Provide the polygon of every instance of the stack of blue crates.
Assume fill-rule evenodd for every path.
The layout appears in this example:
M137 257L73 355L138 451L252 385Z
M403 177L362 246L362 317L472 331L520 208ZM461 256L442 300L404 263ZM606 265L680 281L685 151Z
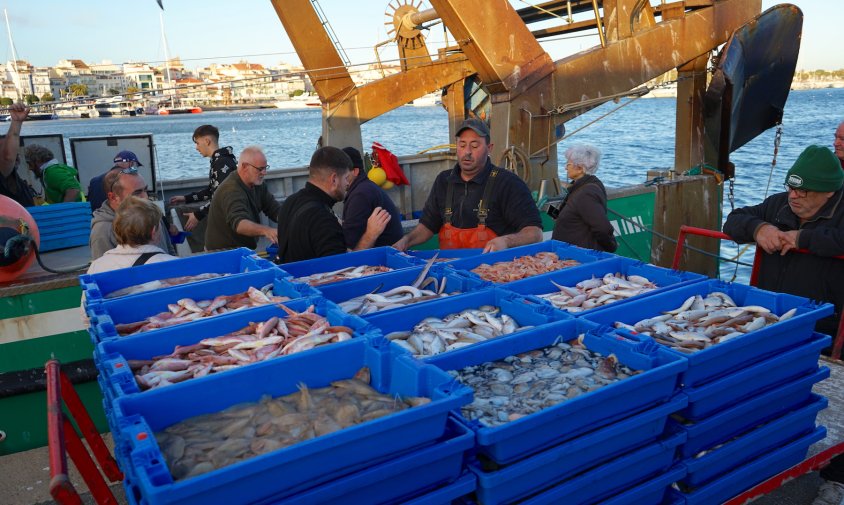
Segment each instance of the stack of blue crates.
M680 378L689 403L677 416L673 427L685 433L687 438L680 450L688 474L679 480L683 500L692 505L722 502L802 460L811 444L825 437L825 428L814 426L817 413L827 405L826 400L811 393L812 385L830 375L827 368L818 366L820 351L831 344L831 338L812 331L816 321L833 313L831 304L817 305L802 297L770 292L747 286L711 280L680 287L668 293L654 295L644 300L593 312L582 318L601 325L611 325L617 321L631 325L638 321L674 309L690 296L719 292L726 293L740 306L761 306L779 315L796 308L794 317L691 354L669 351L688 360L688 369ZM649 337L621 329L612 331L618 338L652 343Z
M92 216L90 202L69 202L37 206L26 208L35 221L39 231L40 240L39 251L44 252L72 247L87 245L89 241Z

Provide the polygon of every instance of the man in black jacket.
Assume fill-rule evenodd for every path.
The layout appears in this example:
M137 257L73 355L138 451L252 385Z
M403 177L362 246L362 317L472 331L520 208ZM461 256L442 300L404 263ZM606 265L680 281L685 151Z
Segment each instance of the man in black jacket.
M811 146L803 151L787 174L784 187L787 191L770 196L759 205L737 209L729 214L722 230L739 243L754 242L765 251L758 267L759 288L788 293L833 303L835 307L835 315L817 322L816 330L835 336L844 298L844 261L832 257L844 254L844 202L842 202L844 174L835 155L827 147ZM787 253L796 248L806 249L813 254Z
M383 189L368 179L360 152L352 147L347 147L342 150L348 155L352 162L351 175L353 179L349 187L344 201L342 226L346 245L350 249L355 248L366 230L367 221L374 209L379 207L385 209L390 215L390 220L385 229L375 242L374 247L389 246L402 238L401 216L396 206Z
M347 249L342 226L331 208L338 202L343 201L351 181L352 162L344 152L336 147L327 146L317 149L310 160L309 169L309 179L304 188L287 198L281 208L278 221L278 263L285 263L344 253L349 249L360 250L372 247L391 219L389 212L379 207L375 208L367 219L366 229L355 246Z
M177 205L186 203L205 202L196 212L187 214L188 219L184 228L189 231L195 228L198 223L208 215L212 197L216 190L229 174L237 170L237 162L231 147L219 148L219 130L211 125L202 125L196 129L192 137L197 151L203 156L210 159L209 182L208 187L184 196L175 196L170 199L170 205Z

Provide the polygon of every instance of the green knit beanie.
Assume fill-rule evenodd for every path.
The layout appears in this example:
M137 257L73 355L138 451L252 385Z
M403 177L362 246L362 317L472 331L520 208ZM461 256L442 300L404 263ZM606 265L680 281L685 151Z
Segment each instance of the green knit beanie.
M829 148L815 145L811 145L803 151L787 174L785 183L792 188L820 192L834 192L840 189L844 183L844 172L838 159Z

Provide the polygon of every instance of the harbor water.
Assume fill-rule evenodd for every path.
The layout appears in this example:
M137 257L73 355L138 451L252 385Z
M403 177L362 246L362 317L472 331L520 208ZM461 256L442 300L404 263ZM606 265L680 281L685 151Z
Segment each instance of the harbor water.
M236 154L247 145L263 146L272 169L306 166L321 133L320 110L300 110L259 109L170 116L153 116L35 121L24 123L23 135L61 134L65 137L66 153L70 153L68 138L76 137L150 133L154 136L158 177L163 180L207 176L209 163L195 151L191 138L193 130L201 124L212 124L220 129L220 145L233 147ZM589 143L600 147L604 154L597 174L609 189L644 182L649 169L667 169L673 165L675 114L675 98L641 98L622 108L622 104L608 103L567 123L566 129L570 136L557 145L560 161L566 148L577 143ZM757 203L767 194L779 191L786 172L802 150L810 144L831 146L835 128L844 118L839 111L844 110L844 89L821 89L791 92L785 108L782 139L776 165L773 169L775 129L769 130L731 155L731 160L736 166L735 194L734 205L738 207ZM398 155L406 155L449 143L446 112L439 106L419 107L405 106L392 111L363 125L362 132L365 148L377 141ZM735 256L736 247L725 243L722 252L725 256ZM724 199L724 217L731 209L729 198ZM590 125L592 121L614 109L618 111ZM751 249L742 255L743 260L752 261ZM559 172L565 177L564 164L559 163ZM739 278L747 276L740 271Z

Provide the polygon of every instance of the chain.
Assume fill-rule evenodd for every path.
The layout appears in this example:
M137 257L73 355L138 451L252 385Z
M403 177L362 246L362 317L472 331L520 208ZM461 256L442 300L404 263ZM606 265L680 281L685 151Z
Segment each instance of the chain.
M782 136L782 123L779 123L775 134L773 155L771 164L771 168L768 181L766 188L765 195L765 199L768 195L773 175L777 162L777 158Z

